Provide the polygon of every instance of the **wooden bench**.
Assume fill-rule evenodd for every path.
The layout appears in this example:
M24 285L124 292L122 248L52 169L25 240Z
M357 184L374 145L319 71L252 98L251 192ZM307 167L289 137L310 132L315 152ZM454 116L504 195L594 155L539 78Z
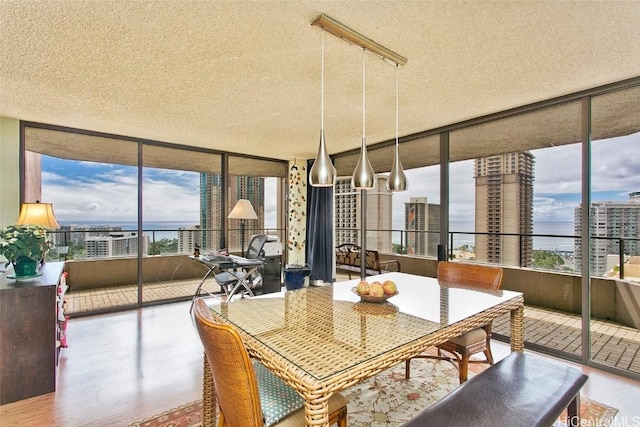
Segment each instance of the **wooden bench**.
M360 246L350 243L345 243L336 247L336 269L348 272L350 280L352 273L361 273L361 250ZM400 271L400 264L398 260L380 261L378 251L370 250L366 250L366 275L368 276L380 274L392 271ZM389 270L389 266L394 266L394 270Z
M566 409L567 411L567 426L580 426L580 410L579 394L588 377L576 368L538 356L515 352L483 372L473 377L436 403L418 414L405 425L405 427L448 426L498 426L548 427L553 425Z

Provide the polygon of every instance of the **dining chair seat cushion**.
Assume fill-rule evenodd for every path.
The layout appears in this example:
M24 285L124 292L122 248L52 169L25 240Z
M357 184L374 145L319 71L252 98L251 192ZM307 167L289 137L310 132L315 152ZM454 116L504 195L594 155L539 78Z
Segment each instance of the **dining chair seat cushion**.
M466 347L472 344L485 341L487 336L486 331L482 328L477 328L457 337L449 339L449 341L457 345L461 346Z
M253 359L253 365L258 384L261 405L266 426L272 425L288 415L304 406L304 402L301 396L279 378L271 373L265 366Z
M255 360L252 361L258 384L261 405L265 422L265 427L273 426L282 427L299 427L305 425L304 402L301 396L279 378L271 373L265 366ZM348 401L341 393L336 393L329 400L329 412L330 414L347 405Z

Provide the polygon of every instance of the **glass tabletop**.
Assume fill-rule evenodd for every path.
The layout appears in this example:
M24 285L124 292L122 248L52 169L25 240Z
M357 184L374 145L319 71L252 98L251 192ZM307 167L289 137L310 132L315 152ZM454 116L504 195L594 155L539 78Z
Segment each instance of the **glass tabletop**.
M368 282L394 280L399 292L384 303L361 302L360 297L352 291L360 279L335 283L331 286L306 288L225 303L217 302L209 306L219 316L256 340L259 344L276 353L291 364L319 380L326 378L426 336L512 299L521 297L521 293L506 291L483 292L464 288L440 286L437 279L401 273L389 273L367 278Z

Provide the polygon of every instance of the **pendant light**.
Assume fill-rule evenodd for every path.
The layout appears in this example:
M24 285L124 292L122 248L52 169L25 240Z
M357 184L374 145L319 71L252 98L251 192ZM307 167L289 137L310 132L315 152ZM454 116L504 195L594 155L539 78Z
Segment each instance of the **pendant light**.
M321 77L321 125L320 142L317 156L310 170L309 179L311 186L324 187L334 186L336 181L337 172L327 152L326 147L324 129L324 29L322 32L322 54Z
M408 188L408 183L399 156L398 128L399 106L399 93L398 74L399 66L396 64L396 108L395 151L394 159L390 173L387 180L386 186L387 190L394 192L406 191Z
M363 109L362 144L360 156L352 177L351 185L353 189L367 190L374 188L374 179L375 173L369 161L367 154L365 131L366 116L365 101L366 73L366 49L363 49Z

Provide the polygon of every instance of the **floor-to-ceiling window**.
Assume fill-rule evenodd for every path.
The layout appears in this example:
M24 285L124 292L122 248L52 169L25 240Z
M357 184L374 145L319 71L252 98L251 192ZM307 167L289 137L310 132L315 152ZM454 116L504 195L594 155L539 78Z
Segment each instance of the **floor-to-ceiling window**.
M139 185L138 172L138 142L128 140L71 133L64 129L35 125L23 126L25 160L23 198L42 196L41 200L52 203L62 229L52 232L56 248L51 255L57 259L66 259L76 267L74 276L69 281L74 284L74 291L94 295L96 301L108 301L98 307L90 300L85 298L69 301L67 311L72 312L87 312L107 308L132 306L136 304L137 262L139 249L146 250L146 240L138 228L139 207L136 197ZM105 299L105 289L112 287L117 281L131 285L126 298Z
M206 270L204 266L190 258L196 248L205 253L230 246L232 250L240 251L238 230L230 231L226 217L238 198L248 197L249 186L256 195L256 206L260 213L260 223L247 228L247 235L266 232L284 242L286 200L282 197L285 184L287 162L283 161L230 156L209 150L97 133L33 123L22 123L24 151L24 179L23 198L51 202L63 228L54 232L56 247L49 255L50 259L69 260L71 290L67 297L67 312L73 315L99 312L159 301L191 298ZM241 190L225 203L224 183L233 183ZM225 176L225 167L234 175Z
M640 321L640 87L635 87L597 96L591 98L590 197L589 251L581 250L582 256L589 253L590 285L590 357L594 362L640 374L640 360L634 337L639 337ZM622 337L614 335L613 330L625 331ZM582 213L583 206L579 206L576 216Z
M635 277L639 257L635 252L638 242L638 219L632 215L640 204L640 174L637 167L640 150L640 82L638 78L445 127L436 135L448 142L448 175L441 191L447 194L448 205L442 210L449 227L447 239L451 258L497 264L524 272L507 276L502 286L525 292L525 341L528 346L569 358L586 360L633 374L640 373L639 292ZM336 167L351 166L353 153L336 156ZM436 146L423 144L422 159L438 152ZM582 261L587 256L590 275L587 290L583 277L587 277ZM589 199L589 216L582 215L581 205ZM421 139L420 134L405 137L410 143ZM589 151L590 165L585 164L585 146ZM376 152L379 148L373 145L368 152ZM621 334L631 338L619 340Z
M176 286L177 282L195 284L203 270L203 266L189 257L197 248L205 252L210 245L204 242L219 241L221 233L221 222L201 217L201 204L206 202L212 207L211 212L213 216L220 207L221 193L208 194L203 198L204 190L201 185L201 174L221 174L221 155L213 153L159 145L142 144L142 176L141 187L143 239L148 248L143 251L141 280L142 284L140 295L143 302L180 299L193 294L192 286Z

